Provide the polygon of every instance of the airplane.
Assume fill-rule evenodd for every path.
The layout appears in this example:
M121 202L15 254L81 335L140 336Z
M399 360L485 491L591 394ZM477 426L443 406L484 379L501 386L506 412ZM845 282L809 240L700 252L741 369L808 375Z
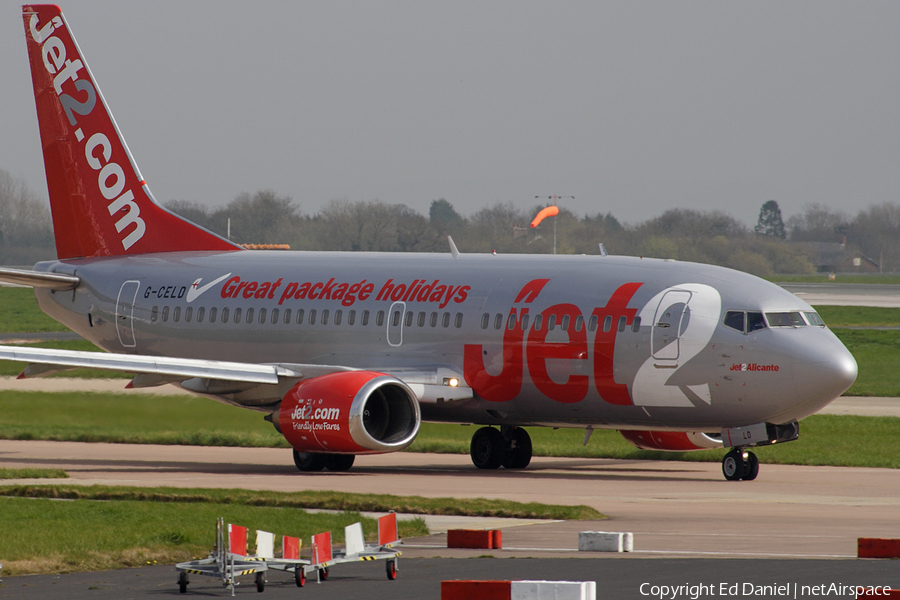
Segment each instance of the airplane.
M402 451L416 439L422 421L479 425L470 442L475 467L523 469L532 461L532 442L524 427L584 428L586 445L593 429L615 429L640 448L673 451L728 448L721 465L726 480L755 480L760 462L750 448L798 439L799 422L841 395L856 380L858 364L810 305L772 283L739 271L704 264L626 256L506 255L460 253L450 238L448 253L297 252L247 250L164 209L155 201L58 6L25 5L23 15L58 256L29 270L0 269L0 280L33 287L40 309L108 353L1 346L0 358L29 363L20 377L36 377L83 366L134 373L129 389L170 384L199 395L261 413L290 443L296 468L305 472L350 470L356 455Z

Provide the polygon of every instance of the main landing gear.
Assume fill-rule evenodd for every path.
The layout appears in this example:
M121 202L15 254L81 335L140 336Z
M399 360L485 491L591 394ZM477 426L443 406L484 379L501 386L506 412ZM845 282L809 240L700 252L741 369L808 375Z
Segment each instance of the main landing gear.
M295 464L300 471L309 472L317 472L326 469L333 471L346 471L350 469L354 463L355 455L347 454L307 453L293 450L293 457Z
M532 443L530 437L526 431L519 427L501 426L500 430L490 427L483 427L476 431L471 441L470 450L470 455L475 466L482 469L496 469L501 466L511 469L523 469L529 465L532 455Z
M754 453L738 448L734 448L725 455L722 462L722 469L724 477L729 481L746 480L753 480L757 477L759 470L759 463L758 459Z

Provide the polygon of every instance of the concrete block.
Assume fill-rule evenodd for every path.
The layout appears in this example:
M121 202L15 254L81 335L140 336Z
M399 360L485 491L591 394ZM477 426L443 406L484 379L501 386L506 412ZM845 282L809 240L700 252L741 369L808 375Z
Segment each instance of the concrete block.
M633 537L631 533L585 531L579 532L578 545L579 551L613 552L633 551Z
M454 530L448 530L447 535L447 548L453 548L488 549L493 549L493 536L491 530L467 530L458 529Z
M862 538L858 538L858 558L900 558L900 539Z
M596 600L596 585L595 581L580 582L558 581L511 581L511 600Z
M469 600L475 598L482 600L509 600L511 583L510 581L477 581L453 580L453 581L441 581L441 600Z

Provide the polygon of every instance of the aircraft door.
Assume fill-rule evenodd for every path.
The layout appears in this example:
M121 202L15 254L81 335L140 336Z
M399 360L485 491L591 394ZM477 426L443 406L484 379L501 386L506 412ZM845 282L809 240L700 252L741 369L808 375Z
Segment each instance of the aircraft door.
M398 347L402 345L403 337L403 325L406 303L401 301L392 304L388 313L387 330L387 340L389 345L393 347Z
M675 367L680 355L680 338L686 330L690 320L690 314L689 303L692 295L689 290L668 290L661 299L654 316L651 340L651 351L653 359L660 361L670 361Z
M119 291L116 307L116 321L118 337L123 347L132 348L136 346L136 341L133 326L133 314L136 297L140 286L140 282L135 280L130 280L123 283Z

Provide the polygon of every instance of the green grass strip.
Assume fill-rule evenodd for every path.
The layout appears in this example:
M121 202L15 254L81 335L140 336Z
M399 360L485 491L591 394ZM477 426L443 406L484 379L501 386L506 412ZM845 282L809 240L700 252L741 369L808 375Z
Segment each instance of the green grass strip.
M15 469L11 468L0 468L0 480L19 479L64 479L70 477L65 471L61 469L22 468Z
M52 485L0 486L0 496L76 500L135 501L150 501L160 503L193 503L282 508L307 508L367 512L387 512L391 510L402 513L413 514L471 516L566 520L593 520L606 517L588 506L551 505L482 498L427 498L419 496L398 496L382 494L364 494L324 491L281 492L232 489L223 490L213 489L154 488L63 485Z
M99 502L92 500L59 501L47 498L32 497L0 497L0 519L4 534L0 539L0 554L3 558L3 575L15 575L115 569L150 564L170 564L207 556L215 542L215 521L221 516L229 523L276 533L276 553L280 553L281 535L300 536L307 548L311 535L331 530L335 542L343 541L345 525L361 521L366 539L374 540L377 534L377 521L352 512L330 513L311 513L279 507L221 503L138 500L123 500ZM416 537L429 534L423 519L401 520L398 524L401 537ZM251 532L251 551L254 538Z
M866 330L834 329L834 333L841 340L857 361L859 373L856 381L845 394L852 396L900 397L900 370L896 369L900 361L900 331L892 330Z
M0 312L0 332L59 332L70 330L41 311L36 302L34 291L30 288L0 287L0 304L3 308Z

